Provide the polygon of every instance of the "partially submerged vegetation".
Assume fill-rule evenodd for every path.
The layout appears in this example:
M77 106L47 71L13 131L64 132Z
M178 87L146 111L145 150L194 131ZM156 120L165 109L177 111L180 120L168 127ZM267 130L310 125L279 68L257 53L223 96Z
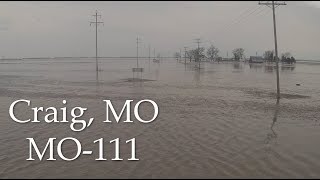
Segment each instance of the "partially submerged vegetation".
M276 59L273 50L268 50L263 53L263 56L251 56L248 58L246 58L245 53L245 49L243 48L236 48L232 50L232 57L228 58L224 58L218 54L220 51L216 46L212 45L206 49L203 47L192 49L189 50L184 53L184 56L182 56L181 52L176 52L174 53L174 57L176 60L180 60L184 59L184 61L190 62L195 61L193 62L206 61L214 62L227 61L233 61L237 62L242 61L248 61L251 63L272 63L276 62ZM290 52L286 52L281 55L280 62L284 64L292 64L296 63L296 59L292 56Z

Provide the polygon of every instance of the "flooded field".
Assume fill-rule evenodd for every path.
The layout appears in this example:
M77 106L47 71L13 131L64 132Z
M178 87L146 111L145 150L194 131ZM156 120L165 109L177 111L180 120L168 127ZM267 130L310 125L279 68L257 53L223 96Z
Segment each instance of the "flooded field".
M193 64L184 64L172 59L165 59L159 63L142 59L138 62L144 69L141 82L135 80L131 69L137 65L135 59L100 59L100 70L97 77L95 70L95 59L69 59L35 60L29 59L20 61L0 61L0 178L84 178L89 177L106 178L180 178L251 177L270 178L274 177L309 178L320 176L320 122L318 122L320 115L320 65L299 63L292 67L280 67L280 82L282 97L278 103L275 98L276 86L276 73L274 67L257 64L253 65L242 63L202 63L203 70L196 70ZM89 128L81 132L72 132L67 124L55 124L35 123L19 124L11 120L8 111L10 104L20 98L32 100L32 106L63 107L62 100L66 98L68 108L80 106L89 108L84 119L94 116L96 120ZM25 161L28 157L28 142L25 138L34 137L39 146L44 147L49 137L60 139L68 136L75 137L81 141L83 148L94 150L93 156L82 156L70 163L57 158L57 161ZM135 123L131 124L105 124L105 110L104 99L111 99L119 111L126 99L140 100L145 99L152 99L158 104L160 113L157 120L150 124ZM107 141L117 138L126 140L137 137L137 155L141 161L96 161L98 146L92 142L102 137ZM19 108L16 113L23 117L30 117L33 113L27 108ZM66 143L64 150L66 154L75 154L74 145ZM130 147L121 146L121 155L129 157ZM141 114L147 116L151 113L150 107L141 108ZM113 146L108 146L105 151L113 153Z

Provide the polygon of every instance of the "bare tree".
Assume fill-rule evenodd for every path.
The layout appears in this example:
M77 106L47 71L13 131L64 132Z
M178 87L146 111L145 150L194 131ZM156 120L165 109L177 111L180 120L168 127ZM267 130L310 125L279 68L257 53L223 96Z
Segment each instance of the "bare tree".
M288 58L290 58L292 56L290 52L286 52L282 54L281 57Z
M207 53L207 57L212 61L216 59L218 57L219 49L217 48L213 45L212 45L208 48Z
M274 61L275 57L274 59L274 51L272 50L267 50L269 51L265 51L263 55L264 60L267 61L272 61L270 62Z
M180 53L179 52L175 52L174 55L174 59L175 57L177 61L180 57Z
M205 48L204 47L200 47L200 48L195 49L195 54L196 52L195 58L196 56L196 61L202 61L200 60L206 57L204 51L205 53Z
M190 60L191 63L192 59L195 61L198 61L198 59L201 59L205 57L204 52L205 50L202 46L201 48L197 49L199 48L196 49L192 49L188 51L187 52L187 56Z
M241 60L244 56L244 49L242 48L237 48L232 51L232 52L234 56L234 58L236 61L240 61L240 58Z
M190 61L191 62L193 58L194 60L196 58L196 54L195 50L191 49L186 52L187 57Z
M186 55L190 62L191 62L192 58L192 50L188 50L186 53Z
M283 53L281 57L281 62L285 63L292 64L296 62L295 58L292 56L290 52L285 52L287 53Z

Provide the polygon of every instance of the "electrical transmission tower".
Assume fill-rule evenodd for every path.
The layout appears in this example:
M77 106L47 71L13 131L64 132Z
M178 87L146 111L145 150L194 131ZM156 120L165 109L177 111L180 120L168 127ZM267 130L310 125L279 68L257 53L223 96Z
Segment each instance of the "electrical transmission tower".
M286 3L284 2L273 1L269 2L270 1L262 2L264 1L259 1L259 5L265 5L271 8L272 8L273 14L273 20L274 34L275 52L276 67L277 79L277 99L280 99L280 91L279 74L279 62L278 51L277 38L276 23L275 8L281 5L286 5Z
M93 25L94 23L96 30L96 70L98 73L98 32L97 28L98 30L98 25L101 24L103 24L103 22L99 22L98 19L98 15L101 19L101 15L99 15L97 9L96 12L93 16L95 17L95 21L94 22L90 22L90 27L92 23Z
M198 43L197 54L197 59L199 63L199 70L200 68L200 42L201 44L200 38L196 39L195 38L197 45Z

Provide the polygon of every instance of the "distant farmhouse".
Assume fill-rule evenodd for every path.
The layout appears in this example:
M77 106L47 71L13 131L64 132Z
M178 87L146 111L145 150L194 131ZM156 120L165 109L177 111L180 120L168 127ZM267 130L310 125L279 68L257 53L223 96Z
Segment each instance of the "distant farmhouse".
M261 56L250 56L249 61L249 63L264 63L264 58Z

